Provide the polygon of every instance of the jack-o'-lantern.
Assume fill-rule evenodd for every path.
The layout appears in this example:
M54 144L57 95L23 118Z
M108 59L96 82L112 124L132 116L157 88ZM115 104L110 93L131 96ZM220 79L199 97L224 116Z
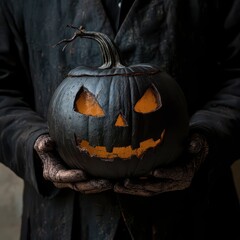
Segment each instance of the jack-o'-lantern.
M181 89L175 80L155 66L147 64L141 64L129 66L125 66L121 63L119 51L110 39L104 34L96 32L89 32L80 27L72 39L62 41L71 41L77 37L90 38L95 40L99 43L104 63L101 67L95 68L80 66L70 71L67 76L57 88L50 102L48 115L49 133L55 142L61 157L70 168L79 168L96 177L111 178L118 178L144 175L159 166L164 166L177 160L185 146L185 141L188 134L188 116L185 98Z

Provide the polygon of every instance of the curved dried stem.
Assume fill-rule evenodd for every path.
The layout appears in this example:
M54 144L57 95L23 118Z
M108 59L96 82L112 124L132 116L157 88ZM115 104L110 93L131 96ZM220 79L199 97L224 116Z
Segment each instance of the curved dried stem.
M55 46L57 46L63 43L66 43L63 48L62 50L64 50L70 42L74 41L77 37L87 38L95 40L99 44L101 52L103 59L103 64L98 68L103 69L115 67L124 67L121 60L119 53L116 46L114 44L108 37L108 36L102 33L86 31L83 26L77 27L71 25L67 25L67 26L76 30L71 38L67 39L64 39L58 42Z

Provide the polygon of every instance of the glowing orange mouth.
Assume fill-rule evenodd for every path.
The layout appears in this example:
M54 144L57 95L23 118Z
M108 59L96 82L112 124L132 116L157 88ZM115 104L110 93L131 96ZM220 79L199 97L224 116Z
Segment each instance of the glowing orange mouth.
M94 147L90 145L88 141L84 140L83 140L78 144L81 151L87 152L91 157L98 157L104 159L110 159L117 158L128 159L132 156L137 156L138 158L143 154L150 148L154 148L162 142L165 133L164 129L162 133L161 132L161 137L155 141L151 138L144 141L140 143L140 147L133 150L131 146L121 147L114 147L112 151L113 152L108 152L104 146L98 146Z

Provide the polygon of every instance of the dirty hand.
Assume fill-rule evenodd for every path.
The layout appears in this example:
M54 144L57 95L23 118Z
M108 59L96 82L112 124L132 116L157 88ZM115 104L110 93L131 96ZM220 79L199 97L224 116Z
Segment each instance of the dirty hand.
M152 196L156 195L160 193L172 191L181 190L188 188L191 184L194 175L197 171L205 159L208 153L208 144L204 136L196 133L191 135L187 152L184 156L186 157L186 164L176 166L167 168L160 168L156 169L152 172L146 177L139 178L135 179L125 179L123 183L117 183L114 187L115 192L128 194L142 196Z
M96 193L100 192L105 191L112 188L112 184L108 180L102 179L89 179L86 173L79 169L67 169L63 164L55 148L55 144L49 135L41 135L36 141L34 145L35 150L42 161L43 165L43 175L44 179L51 181L58 188L70 188L76 191L83 193Z

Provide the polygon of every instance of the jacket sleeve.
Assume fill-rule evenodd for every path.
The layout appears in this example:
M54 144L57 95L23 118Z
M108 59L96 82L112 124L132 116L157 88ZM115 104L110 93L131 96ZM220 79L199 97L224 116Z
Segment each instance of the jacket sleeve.
M214 97L206 104L202 110L196 112L191 118L190 125L192 131L200 131L207 135L210 145L210 150L211 156L219 159L219 157L224 157L228 160L230 164L240 156L240 13L240 1L229 1L227 7L219 5L217 10L218 14L217 24L222 26L216 26L219 30L219 35L216 37L217 41L215 42L218 46L219 59L217 59L219 72L216 75L221 86L215 86L220 89Z
M33 89L31 84L29 75L27 72L26 62L24 59L24 48L19 34L14 27L14 22L11 18L7 8L3 8L3 1L0 1L0 86L0 161L14 172L25 181L28 181L40 194L47 196L52 194L56 191L51 183L44 180L42 176L42 167L40 159L37 158L34 152L33 147L35 141L38 136L48 131L46 122L34 111L34 102Z

